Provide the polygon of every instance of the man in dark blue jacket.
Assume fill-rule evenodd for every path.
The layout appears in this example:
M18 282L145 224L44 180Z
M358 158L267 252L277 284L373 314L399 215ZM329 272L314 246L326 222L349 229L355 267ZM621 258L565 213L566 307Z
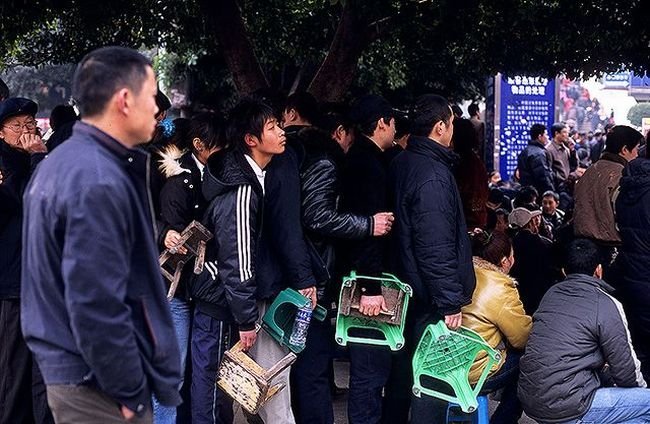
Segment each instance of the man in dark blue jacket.
M531 126L530 133L531 139L528 145L520 154L518 158L518 167L522 186L534 186L540 194L549 191L555 191L552 167L552 160L550 154L545 147L548 142L548 137L546 127L541 124L535 124Z
M107 47L90 52L80 63L74 76L73 95L79 104L83 120L75 125L72 137L42 162L25 195L23 240L22 297L23 333L40 367L47 387L48 400L56 422L151 422L151 399L153 394L164 405L174 406L180 403L180 355L158 262L152 207L148 190L149 156L135 147L151 138L156 124L156 82L150 62L136 51L119 47Z
M437 95L423 95L415 102L412 118L411 134L406 150L391 163L391 180L395 197L397 270L401 279L413 288L414 295L409 312L416 323L412 343L416 344L428 324L443 320L449 328L456 329L462 324L461 308L470 303L476 282L473 269L471 249L460 197L451 169L452 165L457 161L457 156L449 147L453 131L453 116L447 100ZM411 423L444 422L444 403L431 398L412 397Z

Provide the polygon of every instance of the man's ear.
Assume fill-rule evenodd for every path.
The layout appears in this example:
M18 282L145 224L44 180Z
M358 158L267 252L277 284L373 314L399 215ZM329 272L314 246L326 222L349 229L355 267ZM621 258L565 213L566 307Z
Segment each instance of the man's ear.
M244 135L244 140L247 146L251 148L255 147L259 142L258 138L255 136L249 133L248 133Z
M196 138L193 138L192 142L194 149L198 151L202 151L204 148L205 147L202 141L198 137L194 137Z
M297 113L295 109L293 108L286 110L285 112L288 117L290 121L295 121L297 116Z
M596 269L593 276L597 278L602 279L603 272L603 268L601 264L599 264L596 268Z
M124 88L115 93L110 103L114 103L118 110L123 114L128 114L131 106L132 97L131 92L126 88Z

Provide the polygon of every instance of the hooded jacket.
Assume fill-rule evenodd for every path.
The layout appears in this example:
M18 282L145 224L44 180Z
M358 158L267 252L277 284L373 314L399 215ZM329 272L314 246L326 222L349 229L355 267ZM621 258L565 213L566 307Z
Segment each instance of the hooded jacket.
M520 372L518 396L527 415L537 421L547 423L564 422L581 417L590 408L596 390L602 387L601 374L606 363L613 383L618 387L646 387L629 335L626 318L621 304L610 295L614 289L601 280L584 274L570 274L567 279L551 288L544 298L533 318L533 325L524 354L520 360Z
M650 159L644 158L637 158L629 163L623 172L623 176L620 182L620 193L616 202L616 216L622 241L619 257L623 274L623 279L619 291L629 317L631 333L637 350L641 353L643 357L650 358L650 313L650 274L647 267L650 262L650 192ZM650 375L650 359L644 362L644 375Z
M162 229L160 237L163 241L169 229L180 233L194 220L201 221L203 217L207 204L202 192L202 176L191 151L182 151L174 145L170 145L163 148L160 152L159 168L166 179L160 193L160 220L162 224ZM194 260L190 260L185 266L181 275L180 284L175 296L184 299L188 297L188 285L193 277L193 270Z
M391 164L391 180L395 201L395 212L396 218L394 228L396 244L397 273L403 281L412 286L414 293L414 310L418 313L437 313L441 315L452 315L460 312L462 307L470 303L476 283L472 262L471 248L464 217L462 202L451 169L459 158L453 151L426 137L411 136L405 151L396 157Z
M203 272L197 277L191 289L198 310L218 320L235 322L242 331L252 330L258 318L258 310L256 304L256 273L257 253L262 224L263 202L263 190L244 154L236 150L218 152L211 155L204 172L203 194L209 203L203 221L204 225L213 233L214 237L208 244Z

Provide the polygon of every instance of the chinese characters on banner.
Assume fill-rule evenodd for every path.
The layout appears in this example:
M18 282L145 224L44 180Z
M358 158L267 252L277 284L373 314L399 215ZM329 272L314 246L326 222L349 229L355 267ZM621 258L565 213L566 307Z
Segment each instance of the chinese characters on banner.
M530 139L530 127L537 123L545 125L549 131L554 121L555 109L555 80L539 77L517 76L509 77L501 76L501 82L500 97L499 170L503 179L509 179L513 174L517 166L517 158L519 154L527 145Z

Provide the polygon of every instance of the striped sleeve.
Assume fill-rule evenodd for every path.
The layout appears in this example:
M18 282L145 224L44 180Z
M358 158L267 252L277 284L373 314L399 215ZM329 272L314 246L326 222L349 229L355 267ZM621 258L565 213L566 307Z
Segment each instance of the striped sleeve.
M640 364L633 347L631 336L628 327L628 322L623 307L619 301L604 291L599 289L603 295L599 303L598 318L600 344L606 361L609 365L614 382L619 387L648 387L641 373Z
M237 247L239 263L239 269L240 281L245 281L252 278L251 263L251 234L250 221L251 199L251 185L239 186L237 191L236 208L237 242Z

